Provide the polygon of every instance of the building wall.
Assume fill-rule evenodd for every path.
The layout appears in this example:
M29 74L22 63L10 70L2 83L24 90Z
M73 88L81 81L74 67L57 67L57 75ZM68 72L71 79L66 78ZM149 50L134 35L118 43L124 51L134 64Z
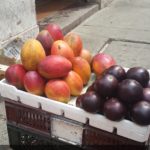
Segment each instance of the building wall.
M31 35L32 35L31 33L34 29L34 33L35 33L35 29L38 33L38 28L36 19L35 4L35 0L6 0L0 2L0 40L1 46L6 42L17 36L22 37L20 36L27 32Z

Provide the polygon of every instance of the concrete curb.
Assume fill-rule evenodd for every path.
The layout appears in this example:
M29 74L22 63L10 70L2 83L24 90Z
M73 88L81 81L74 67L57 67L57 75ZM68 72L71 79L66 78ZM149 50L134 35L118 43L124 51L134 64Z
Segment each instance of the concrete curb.
M98 4L92 3L75 3L67 8L59 11L54 14L51 15L37 22L39 26L41 31L48 23L55 23L59 25L62 29L64 34L65 34L77 26L86 19L95 13L99 10Z

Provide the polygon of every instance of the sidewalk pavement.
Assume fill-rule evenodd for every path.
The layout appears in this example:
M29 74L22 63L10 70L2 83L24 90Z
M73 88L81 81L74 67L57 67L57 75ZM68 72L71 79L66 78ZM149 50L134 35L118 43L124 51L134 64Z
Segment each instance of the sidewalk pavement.
M89 18L73 30L75 32L79 34L83 38L84 47L88 49L95 54L100 51L110 54L116 59L117 63L125 67L142 66L150 69L150 11L150 0L144 0L141 1L137 0L114 0L109 6L96 13Z
M6 119L5 106L3 105L5 105L3 100L2 102L0 98L0 146L5 145L9 145L8 137L7 134ZM0 149L2 148L1 146Z

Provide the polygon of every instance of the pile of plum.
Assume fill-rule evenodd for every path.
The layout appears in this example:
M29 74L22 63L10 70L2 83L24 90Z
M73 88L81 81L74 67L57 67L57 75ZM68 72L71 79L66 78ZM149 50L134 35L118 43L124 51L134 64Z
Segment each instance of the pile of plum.
M88 112L93 113L99 113L103 115L107 118L114 121L118 121L124 118L132 121L140 125L149 125L150 123L150 76L148 70L142 67L134 67L130 68L126 71L123 67L118 65L114 65L109 68L105 71L101 77L97 77L94 82L90 85L85 93L77 97L76 106L81 108Z

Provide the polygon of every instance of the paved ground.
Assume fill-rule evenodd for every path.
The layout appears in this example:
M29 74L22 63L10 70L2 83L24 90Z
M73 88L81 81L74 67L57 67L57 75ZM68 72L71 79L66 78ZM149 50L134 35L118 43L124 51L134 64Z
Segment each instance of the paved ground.
M94 54L100 51L111 54L117 61L121 65L125 67L131 67L136 65L145 67L150 68L150 0L114 0L111 5L99 11L90 17L85 21L78 26L73 30L81 36L83 40L84 47L90 50ZM0 133L5 129L0 127ZM97 9L94 5L93 10ZM1 126L1 121L0 124ZM0 142L1 144L1 139Z
M0 145L8 145L9 143L7 133L6 120L6 116L4 102L2 101L0 101ZM1 150L1 146L0 148Z
M150 41L150 27L149 29L150 23L150 1L148 0L138 1L140 0L114 0L111 5L96 13L89 18L79 26L72 31L74 31L81 35L84 42L84 46L92 51L92 52L97 53L98 51L102 51L106 53L109 53L114 56L118 63L125 67L129 67L137 65L141 65L147 68L150 68Z

